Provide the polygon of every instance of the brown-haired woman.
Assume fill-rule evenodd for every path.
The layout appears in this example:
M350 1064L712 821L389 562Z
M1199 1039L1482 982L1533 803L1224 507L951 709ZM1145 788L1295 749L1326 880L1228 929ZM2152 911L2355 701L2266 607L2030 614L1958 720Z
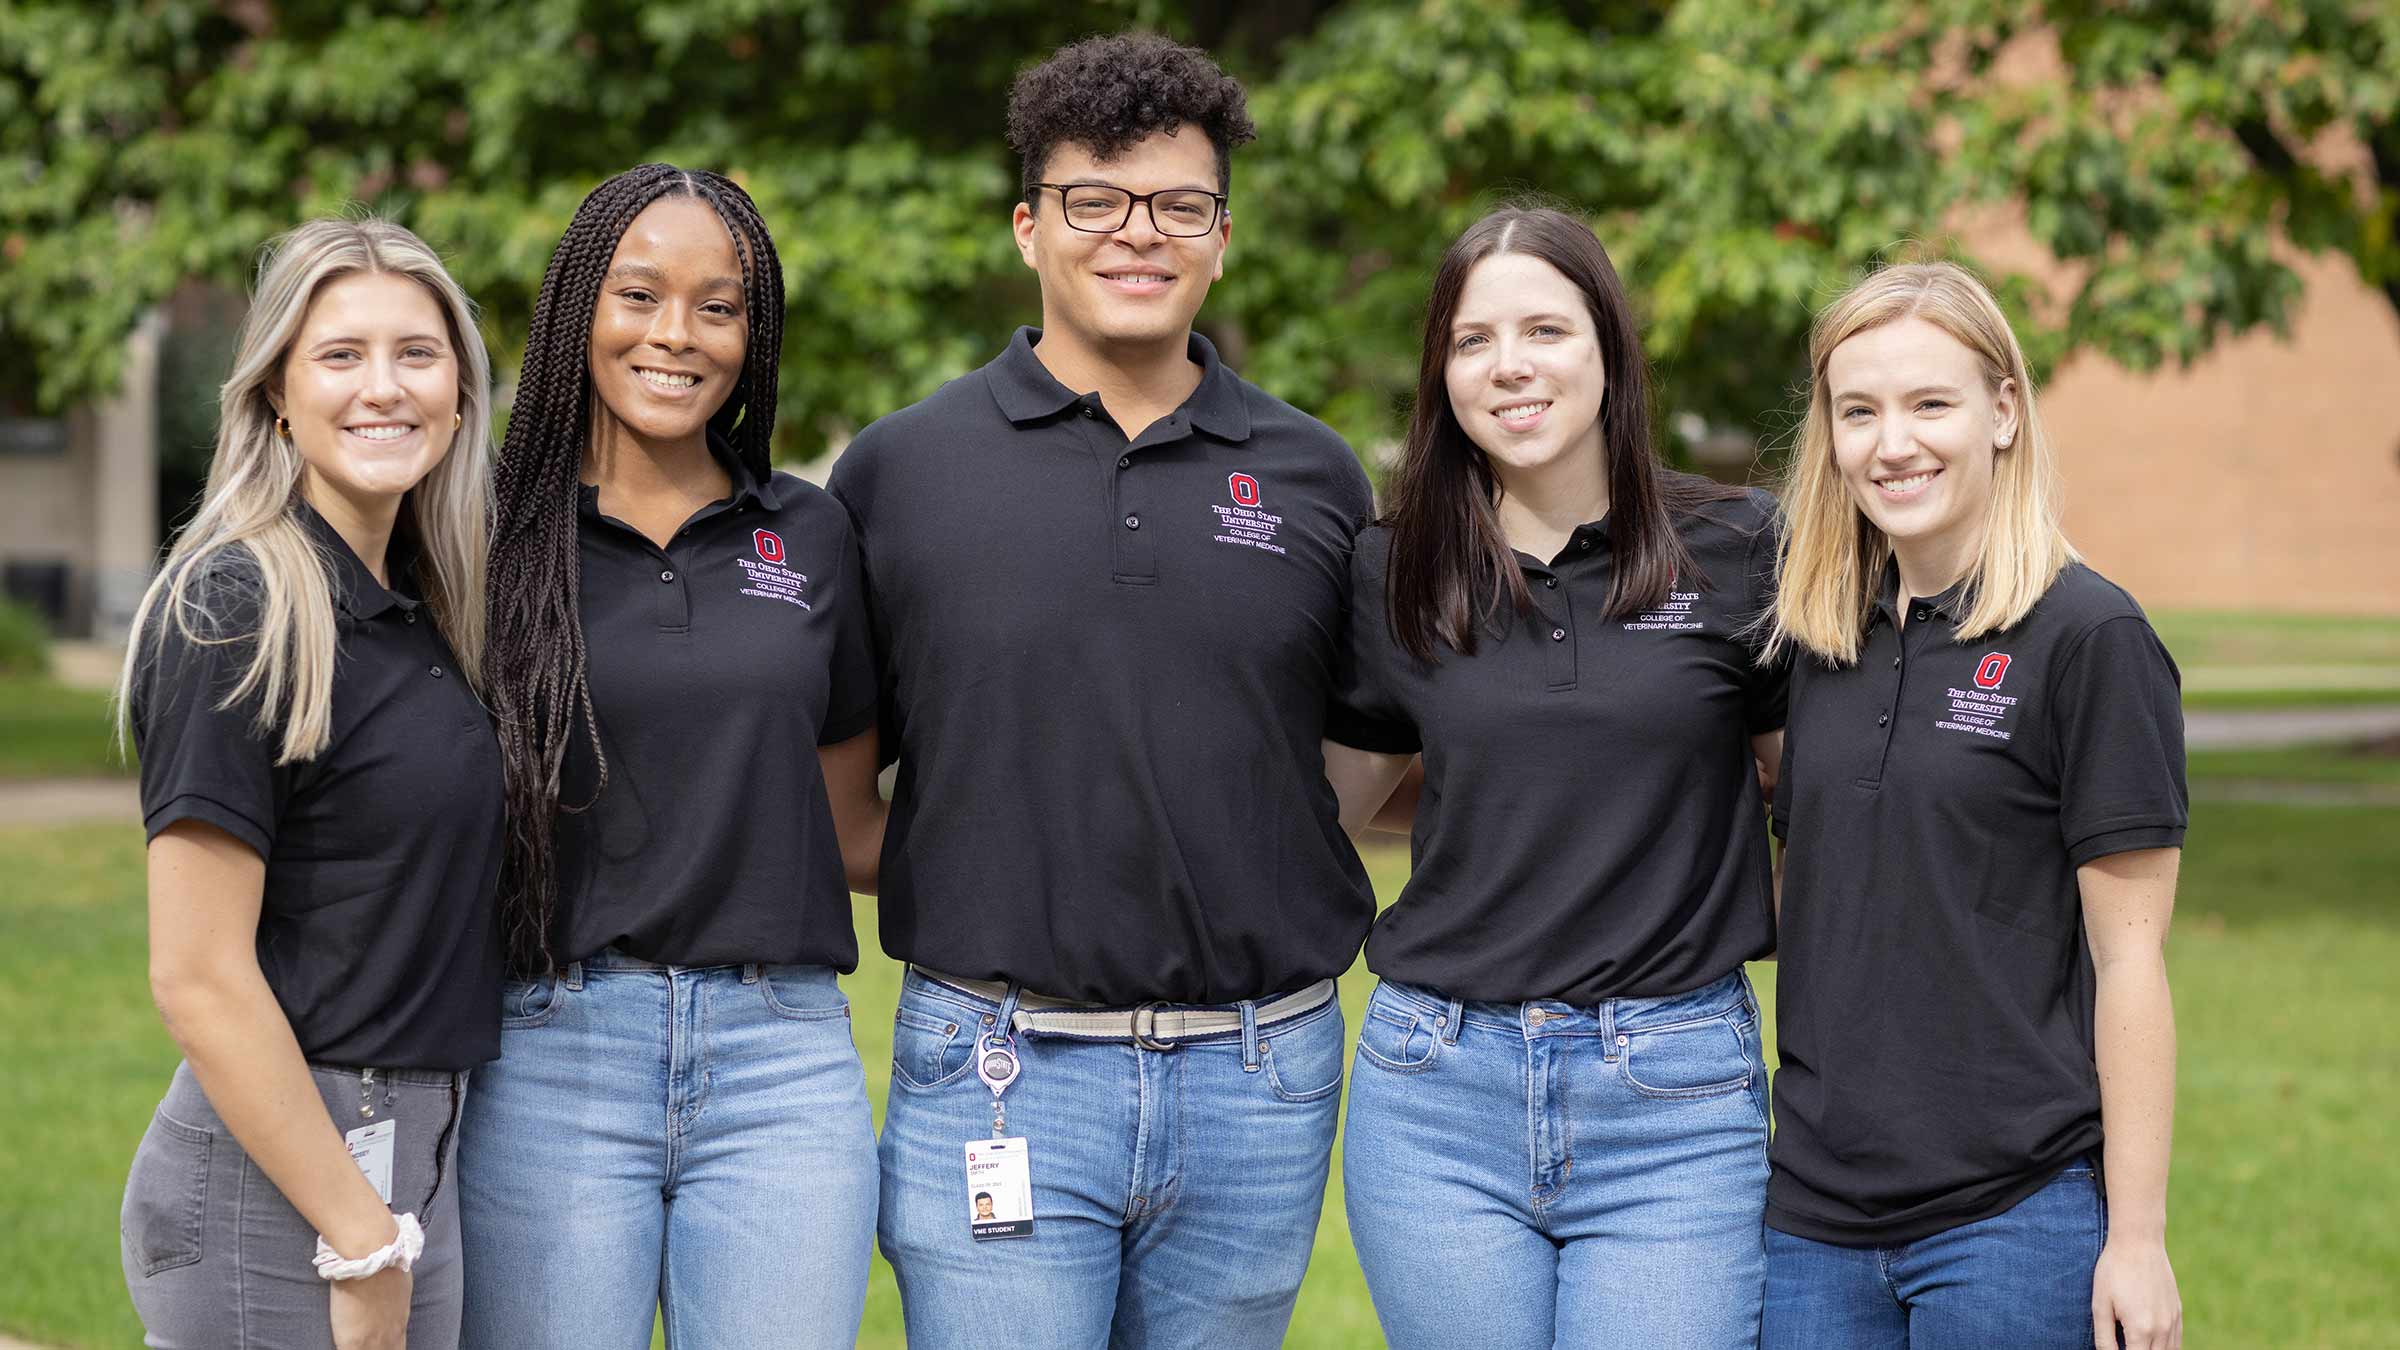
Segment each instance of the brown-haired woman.
M491 571L490 690L504 729L511 841L502 901L518 976L505 990L501 1060L481 1083L462 1126L476 1157L462 1173L469 1345L646 1346L661 1315L672 1344L849 1347L861 1316L879 1187L870 1112L836 974L857 964L847 886L871 878L882 819L874 788L876 687L854 537L843 509L819 489L769 466L784 295L776 250L748 195L725 177L652 163L609 179L584 200L556 250L542 287L499 469Z
M1643 354L1631 310L1607 253L1583 222L1554 210L1506 208L1478 221L1445 254L1430 298L1417 406L1384 521L1359 538L1345 707L1329 732L1328 765L1355 833L1422 752L1411 882L1371 930L1366 960L1383 978L1362 1021L1343 1158L1349 1222L1387 1338L1396 1346L1733 1346L1755 1341L1761 1297L1767 1112L1756 1003L1740 967L1772 947L1771 880L1758 779L1778 758L1785 678L1760 662L1753 635L1771 592L1773 501L1662 468L1652 451Z

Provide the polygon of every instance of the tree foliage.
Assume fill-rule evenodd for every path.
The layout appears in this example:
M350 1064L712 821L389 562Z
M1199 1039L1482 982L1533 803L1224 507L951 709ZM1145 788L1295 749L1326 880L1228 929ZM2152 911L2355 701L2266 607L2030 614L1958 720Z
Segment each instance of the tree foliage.
M2398 306L2400 11L2381 0L2049 0L1785 0L1569 0L1292 0L462 0L404 3L0 0L0 368L20 400L53 409L111 385L125 332L187 277L239 284L263 240L301 218L362 203L407 222L443 250L482 308L508 371L550 248L576 202L600 177L647 158L718 168L745 184L779 234L790 296L782 393L784 446L799 456L986 358L1039 304L1005 229L1015 172L999 130L1008 81L1024 62L1087 32L1147 25L1208 46L1251 86L1262 138L1236 160L1233 254L1204 320L1251 376L1368 444L1390 439L1413 378L1424 287L1445 240L1497 197L1539 191L1590 214L1645 307L1666 406L1724 428L1771 434L1798 373L1809 310L1899 241L1941 238L1965 207L2020 204L2034 237L2073 268L2074 289L2043 304L2024 278L2004 278L2040 358L2088 346L2138 365L2196 355L2225 333L2280 321L2297 288L2273 241L2345 252ZM2058 57L2012 74L2012 54L2047 44Z

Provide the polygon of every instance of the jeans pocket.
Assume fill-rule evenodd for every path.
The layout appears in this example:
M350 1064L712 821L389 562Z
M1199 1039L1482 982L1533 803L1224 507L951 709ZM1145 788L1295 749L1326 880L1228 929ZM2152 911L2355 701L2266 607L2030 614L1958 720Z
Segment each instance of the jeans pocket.
M892 1066L894 1082L902 1086L921 1090L945 1087L966 1073L973 1059L975 1031L962 1020L963 1014L944 1015L903 1004L896 1009L893 1037Z
M211 1132L177 1122L159 1111L141 1141L129 1175L121 1216L121 1233L130 1244L144 1278L200 1261L213 1139Z
M1365 1061L1387 1071L1406 1074L1421 1073L1432 1065L1438 1041L1434 1024L1424 1015L1384 1000L1371 1000L1363 1019L1358 1040L1358 1052Z
M502 1029L525 1029L544 1025L554 1016L562 998L563 988L554 974L529 981L510 979L502 982Z
M829 967L794 965L762 965L757 984L766 1005L773 1014L786 1020L807 1021L849 1016L849 1006L840 989L833 971Z
M1755 1071L1751 1039L1736 1016L1731 1014L1647 1031L1630 1032L1624 1051L1624 1071L1627 1082L1639 1093L1652 1098L1688 1100L1726 1096L1750 1087Z
M1276 1097L1288 1103L1301 1104L1322 1100L1340 1089L1342 1078L1342 1025L1338 1004L1303 1019L1300 1024L1287 1028L1279 1027L1261 1037L1261 1057L1267 1079Z

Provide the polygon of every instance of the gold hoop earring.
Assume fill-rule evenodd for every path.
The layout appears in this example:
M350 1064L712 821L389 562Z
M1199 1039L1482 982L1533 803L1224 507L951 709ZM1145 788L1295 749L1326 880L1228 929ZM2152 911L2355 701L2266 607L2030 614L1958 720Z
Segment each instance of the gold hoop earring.
M463 426L463 412L458 411L454 411L454 432Z
M292 438L287 420L279 415L275 420L276 434L282 439L288 440Z

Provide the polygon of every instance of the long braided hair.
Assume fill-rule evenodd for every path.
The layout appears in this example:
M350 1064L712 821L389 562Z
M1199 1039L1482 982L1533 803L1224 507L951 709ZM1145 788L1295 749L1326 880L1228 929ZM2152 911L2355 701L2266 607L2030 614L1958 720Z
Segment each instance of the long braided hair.
M560 802L563 764L577 725L589 739L598 768L592 798L605 788L608 772L586 678L586 649L580 617L579 480L595 407L588 348L597 300L619 241L636 216L662 197L691 196L708 204L727 228L739 252L749 329L742 375L709 424L761 483L768 479L785 306L781 265L768 231L746 191L719 174L651 162L607 179L583 200L553 254L540 287L509 425L497 462L485 683L502 738L508 825L500 915L512 967L539 974L555 965L548 941L558 896L554 825L557 812L589 808Z

